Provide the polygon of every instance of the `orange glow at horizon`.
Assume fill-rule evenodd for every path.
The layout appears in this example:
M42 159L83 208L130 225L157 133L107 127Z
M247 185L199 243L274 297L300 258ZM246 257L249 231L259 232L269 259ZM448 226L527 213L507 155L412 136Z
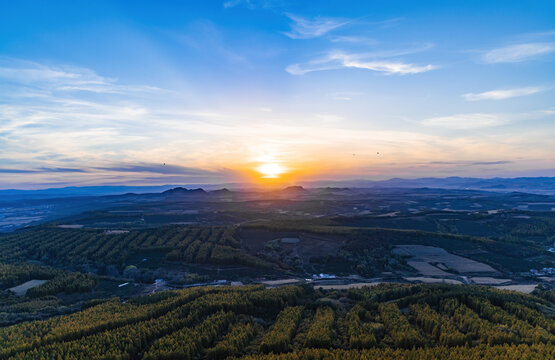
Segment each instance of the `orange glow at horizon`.
M295 185L300 181L308 181L318 179L322 177L327 178L338 174L341 175L345 171L352 169L355 161L350 153L346 157L335 152L330 153L306 151L292 152L270 146L259 145L250 149L252 156L244 156L245 160L236 164L228 164L228 166L234 168L240 173L244 180L258 186L269 187L275 187ZM360 161L361 156L356 158L356 162Z
M264 176L263 177L263 178L270 179L276 179L278 178L286 171L284 167L275 162L270 162L272 163L265 163L255 169Z

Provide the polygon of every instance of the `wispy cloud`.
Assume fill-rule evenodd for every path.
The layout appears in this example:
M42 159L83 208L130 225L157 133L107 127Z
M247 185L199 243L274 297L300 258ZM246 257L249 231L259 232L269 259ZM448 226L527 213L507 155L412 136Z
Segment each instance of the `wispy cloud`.
M546 29L548 30L531 32L521 34L515 37L516 40L520 42L527 42L538 41L538 39L542 39L554 37L555 35L555 30L551 29Z
M118 83L117 79L108 77L103 77L88 69L70 66L50 66L33 62L7 58L0 58L0 77L4 82L15 83L22 85L31 85L36 89L63 91L84 91L98 93L121 93L143 91L159 91L159 88L148 86L143 86L123 85ZM44 96L39 91L35 91L34 96Z
M422 125L426 126L458 130L467 130L484 128L498 126L523 121L539 120L552 116L555 112L551 109L541 109L526 112L516 113L471 113L457 114L437 117L433 117L425 119L420 122Z
M340 116L332 114L324 114L320 113L322 114L315 114L314 117L323 122L331 123L335 123L343 121L345 119L341 116Z
M470 161L466 160L468 161L433 161L422 164L438 165L457 166L492 166L508 164L513 163L512 161L507 160L485 161Z
M470 165L480 166L484 166L499 165L508 164L513 162L511 161L505 160L501 160L499 161L482 161L474 162Z
M338 51L334 51L324 57L302 64L292 64L287 67L286 71L293 75L302 75L310 72L346 68L351 68L364 69L389 74L397 74L401 75L414 74L426 72L437 68L437 66L432 64L422 65L417 65L394 59L378 59L387 54L350 54Z
M356 44L371 45L375 45L379 43L376 39L362 36L352 36L344 35L342 36L333 36L329 38L330 41L334 43L345 43Z
M94 170L101 170L113 172L136 173L153 173L162 174L185 175L191 176L200 175L204 176L209 175L217 175L218 172L211 171L198 168L180 166L162 163L163 164L145 163L140 163L136 164L118 164L110 166L100 167L95 167Z
M227 9L228 8L232 8L238 6L244 6L248 8L249 9L254 9L260 7L268 7L272 4L272 0L228 0L223 2L223 7Z
M9 174L20 174L33 173L37 172L36 170L18 169L12 169L0 168L0 173Z
M317 17L310 19L287 13L286 15L292 22L290 31L283 34L293 39L309 39L319 37L331 31L344 26L354 21L350 19L344 19L324 17Z
M350 91L348 92L335 92L331 94L330 95L333 100L342 101L349 101L353 100L354 97L358 97L363 93L359 92L354 92Z
M447 116L429 118L422 121L422 125L437 127L462 130L476 129L501 125L505 122L501 116L497 114L473 113L471 114L458 114Z
M18 174L39 173L83 173L88 172L84 169L74 168L55 168L41 167L36 169L24 169L4 168L0 168L0 173L13 174Z
M223 7L226 8L231 8L239 5L243 5L250 6L251 2L252 1L246 0L231 0L223 2Z
M493 49L485 53L482 58L486 63L514 63L529 60L539 56L551 53L555 51L555 43L549 42L544 42L542 43L524 43Z
M190 23L187 30L183 32L175 32L171 34L178 42L187 46L193 49L200 54L207 55L211 58L214 57L222 59L232 63L247 63L246 51L230 46L231 41L228 34L212 21L206 20L200 20Z
M488 91L480 93L471 93L463 94L462 97L468 101L491 100L500 100L529 95L535 94L546 90L546 87L522 87L524 88L504 89L500 89Z

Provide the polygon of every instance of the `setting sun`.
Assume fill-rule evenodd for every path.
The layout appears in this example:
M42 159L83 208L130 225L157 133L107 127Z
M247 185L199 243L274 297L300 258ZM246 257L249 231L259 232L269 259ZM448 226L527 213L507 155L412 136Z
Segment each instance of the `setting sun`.
M276 163L267 163L258 167L257 170L259 172L263 175L264 178L278 178L281 174L285 172L285 169L280 165Z

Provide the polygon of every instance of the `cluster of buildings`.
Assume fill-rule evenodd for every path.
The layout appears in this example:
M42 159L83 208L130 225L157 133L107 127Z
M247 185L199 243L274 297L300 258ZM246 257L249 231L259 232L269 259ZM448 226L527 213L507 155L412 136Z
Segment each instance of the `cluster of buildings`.
M321 273L319 274L314 274L312 275L312 279L316 280L325 279L335 279L336 277L336 275L330 274Z
M555 275L555 268L553 267L547 267L540 270L535 269L531 269L530 272L533 276L540 276L551 275Z

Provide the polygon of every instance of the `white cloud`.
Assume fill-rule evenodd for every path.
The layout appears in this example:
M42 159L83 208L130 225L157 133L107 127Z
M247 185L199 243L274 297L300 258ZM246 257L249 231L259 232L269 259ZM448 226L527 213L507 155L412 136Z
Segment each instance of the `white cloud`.
M378 41L375 39L366 37L358 36L333 36L329 38L329 40L334 43L347 43L356 44L373 45L377 45Z
M419 66L400 62L380 61L371 61L367 62L353 61L346 61L344 64L345 67L365 69L381 72L388 74L399 74L403 75L408 74L413 74L425 72L432 70L436 68L436 66L428 64L429 65Z
M523 87L525 88L505 89L500 89L488 91L480 93L471 93L463 94L462 97L468 101L489 100L501 100L516 97L530 95L538 93L547 90L543 87Z
M402 75L411 74L415 74L429 71L437 68L437 66L429 64L425 65L417 65L396 60L384 60L368 59L368 54L348 54L340 52L333 52L322 58L303 64L293 64L287 67L286 71L293 75L302 75L310 72L346 68L352 68L365 69L388 74L397 74Z
M422 121L421 123L426 126L446 128L460 130L465 130L482 128L496 126L503 124L505 121L500 115L496 114L474 113L469 114L458 114L447 116L429 118Z
M344 120L345 119L341 116L336 115L332 114L315 114L314 116L319 120L324 121L322 122L333 123L340 122Z
M99 93L122 93L138 91L156 91L161 89L149 86L134 86L118 84L116 78L103 77L88 69L68 66L49 66L33 62L11 59L0 59L0 79L9 82L22 85L31 85L36 89L64 91L85 91Z
M243 6L247 8L248 9L252 10L256 8L263 8L268 7L272 5L272 1L270 0L227 0L229 1L224 1L223 6L225 8L232 8L238 6Z
M341 27L353 21L354 20L350 20L322 17L316 17L312 19L308 19L298 16L290 14L286 14L292 22L290 31L283 34L293 39L307 39L319 37L331 31Z
M531 59L538 56L547 54L555 51L555 43L524 43L490 50L483 55L483 60L487 63L511 63L520 62Z
M250 4L250 2L249 1L237 0L231 0L223 2L223 6L225 8L229 8L234 7L242 3Z

